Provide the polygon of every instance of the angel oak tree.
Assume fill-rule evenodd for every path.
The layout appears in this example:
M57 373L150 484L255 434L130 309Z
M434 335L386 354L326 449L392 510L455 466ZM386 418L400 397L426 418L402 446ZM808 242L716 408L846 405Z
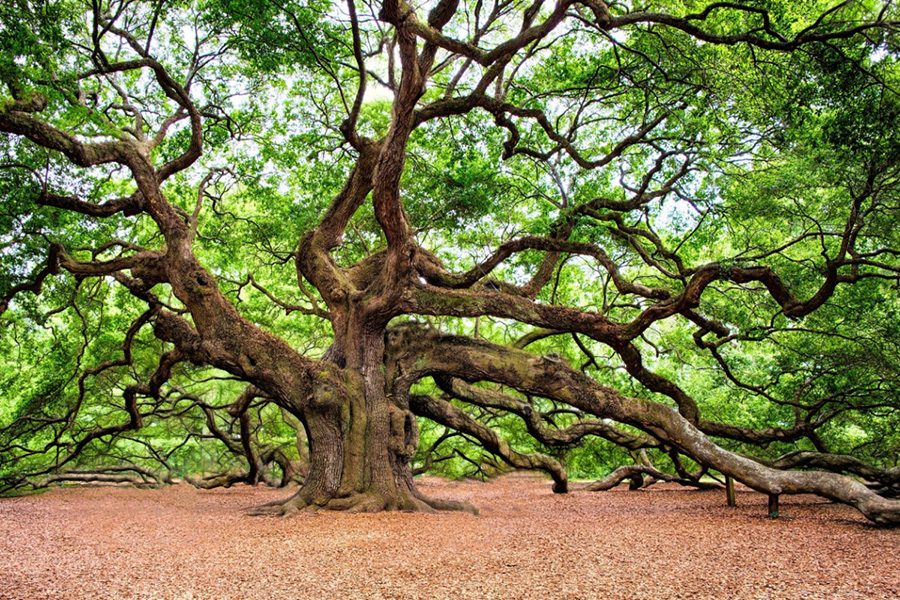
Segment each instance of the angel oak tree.
M596 436L628 450L637 461L613 480L653 475L703 487L715 471L770 495L812 493L854 506L876 524L900 524L897 465L870 452L862 458L831 450L829 436L863 430L864 447L896 455L896 440L885 432L900 406L888 350L883 361L848 359L856 335L883 342L896 330L898 262L898 128L896 7L867 1L605 2L598 0L441 0L414 5L396 1L262 1L14 0L0 9L3 157L2 305L9 348L17 331L69 316L84 326L73 329L76 377L4 412L4 489L33 485L38 475L58 476L93 448L111 448L128 433L202 409L206 432L249 461L248 482L279 454L255 445L248 407L274 404L308 436L309 464L299 492L275 509L428 510L472 507L419 494L409 464L419 448L419 422L433 422L465 436L513 467L546 471L560 494L569 488L563 450ZM244 383L239 399L219 404L184 390L187 374L206 368L206 385ZM536 442L517 452L493 421L514 418ZM87 349L102 336L118 350L104 361ZM225 412L241 422L239 437L216 425ZM765 419L741 418L763 404ZM117 329L90 326L118 316ZM650 462L671 460L668 476ZM315 321L331 325L326 344ZM109 409L86 409L102 395ZM795 450L772 457L769 447ZM280 456L288 480L292 461Z

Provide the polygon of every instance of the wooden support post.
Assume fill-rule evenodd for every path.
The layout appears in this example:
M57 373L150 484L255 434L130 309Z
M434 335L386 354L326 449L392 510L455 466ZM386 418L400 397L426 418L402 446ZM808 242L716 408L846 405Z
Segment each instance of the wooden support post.
M771 518L777 518L779 515L779 494L769 494L768 499L768 516Z
M726 485L727 505L730 507L736 507L736 496L735 492L734 481L732 477L726 475Z

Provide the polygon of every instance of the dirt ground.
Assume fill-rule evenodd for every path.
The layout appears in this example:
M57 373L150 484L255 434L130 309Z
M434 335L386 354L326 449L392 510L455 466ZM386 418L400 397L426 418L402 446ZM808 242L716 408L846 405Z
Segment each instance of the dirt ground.
M473 502L482 515L452 514L303 515L292 519L247 516L246 509L284 496L285 491L240 486L228 490L198 491L184 484L157 491L107 487L55 489L39 496L0 500L0 599L328 599L541 599L727 599L731 600L900 599L900 530L875 529L852 509L810 497L782 498L783 519L766 518L766 497L748 491L738 492L738 508L725 507L724 492L698 492L664 486L632 493L623 487L610 492L553 495L548 482L519 475L485 483L424 479L420 485L430 495Z

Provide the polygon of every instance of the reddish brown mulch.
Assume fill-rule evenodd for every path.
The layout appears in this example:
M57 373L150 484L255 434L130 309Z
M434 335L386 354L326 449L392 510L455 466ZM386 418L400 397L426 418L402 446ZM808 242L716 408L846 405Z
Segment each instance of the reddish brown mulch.
M810 497L782 497L782 511L790 516L776 520L765 518L766 497L750 492L738 493L738 509L725 507L724 492L701 492L661 487L634 493L622 488L609 492L553 495L547 482L519 475L487 483L423 480L420 487L431 495L470 501L481 508L481 516L454 514L303 515L290 520L246 516L247 508L285 496L283 491L240 486L229 490L199 491L185 485L159 490L108 488L55 489L40 496L0 500L0 599L237 599L241 598L342 600L349 599L655 599L900 599L900 530L876 530L852 509Z

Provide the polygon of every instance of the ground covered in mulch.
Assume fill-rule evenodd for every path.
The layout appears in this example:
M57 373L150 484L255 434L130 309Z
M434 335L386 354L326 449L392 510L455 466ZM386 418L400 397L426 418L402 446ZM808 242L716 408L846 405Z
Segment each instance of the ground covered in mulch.
M900 530L874 529L855 510L811 497L782 497L783 519L767 519L765 495L739 491L737 509L725 506L724 492L702 492L656 486L648 490L553 495L548 482L518 475L490 482L450 482L431 478L421 481L421 488L430 495L468 501L481 508L481 515L451 514L302 515L292 519L247 516L248 508L285 496L285 491L240 486L226 490L198 491L184 484L160 490L140 490L108 487L55 489L38 496L0 500L0 598L5 599L327 599L609 599L900 599Z

